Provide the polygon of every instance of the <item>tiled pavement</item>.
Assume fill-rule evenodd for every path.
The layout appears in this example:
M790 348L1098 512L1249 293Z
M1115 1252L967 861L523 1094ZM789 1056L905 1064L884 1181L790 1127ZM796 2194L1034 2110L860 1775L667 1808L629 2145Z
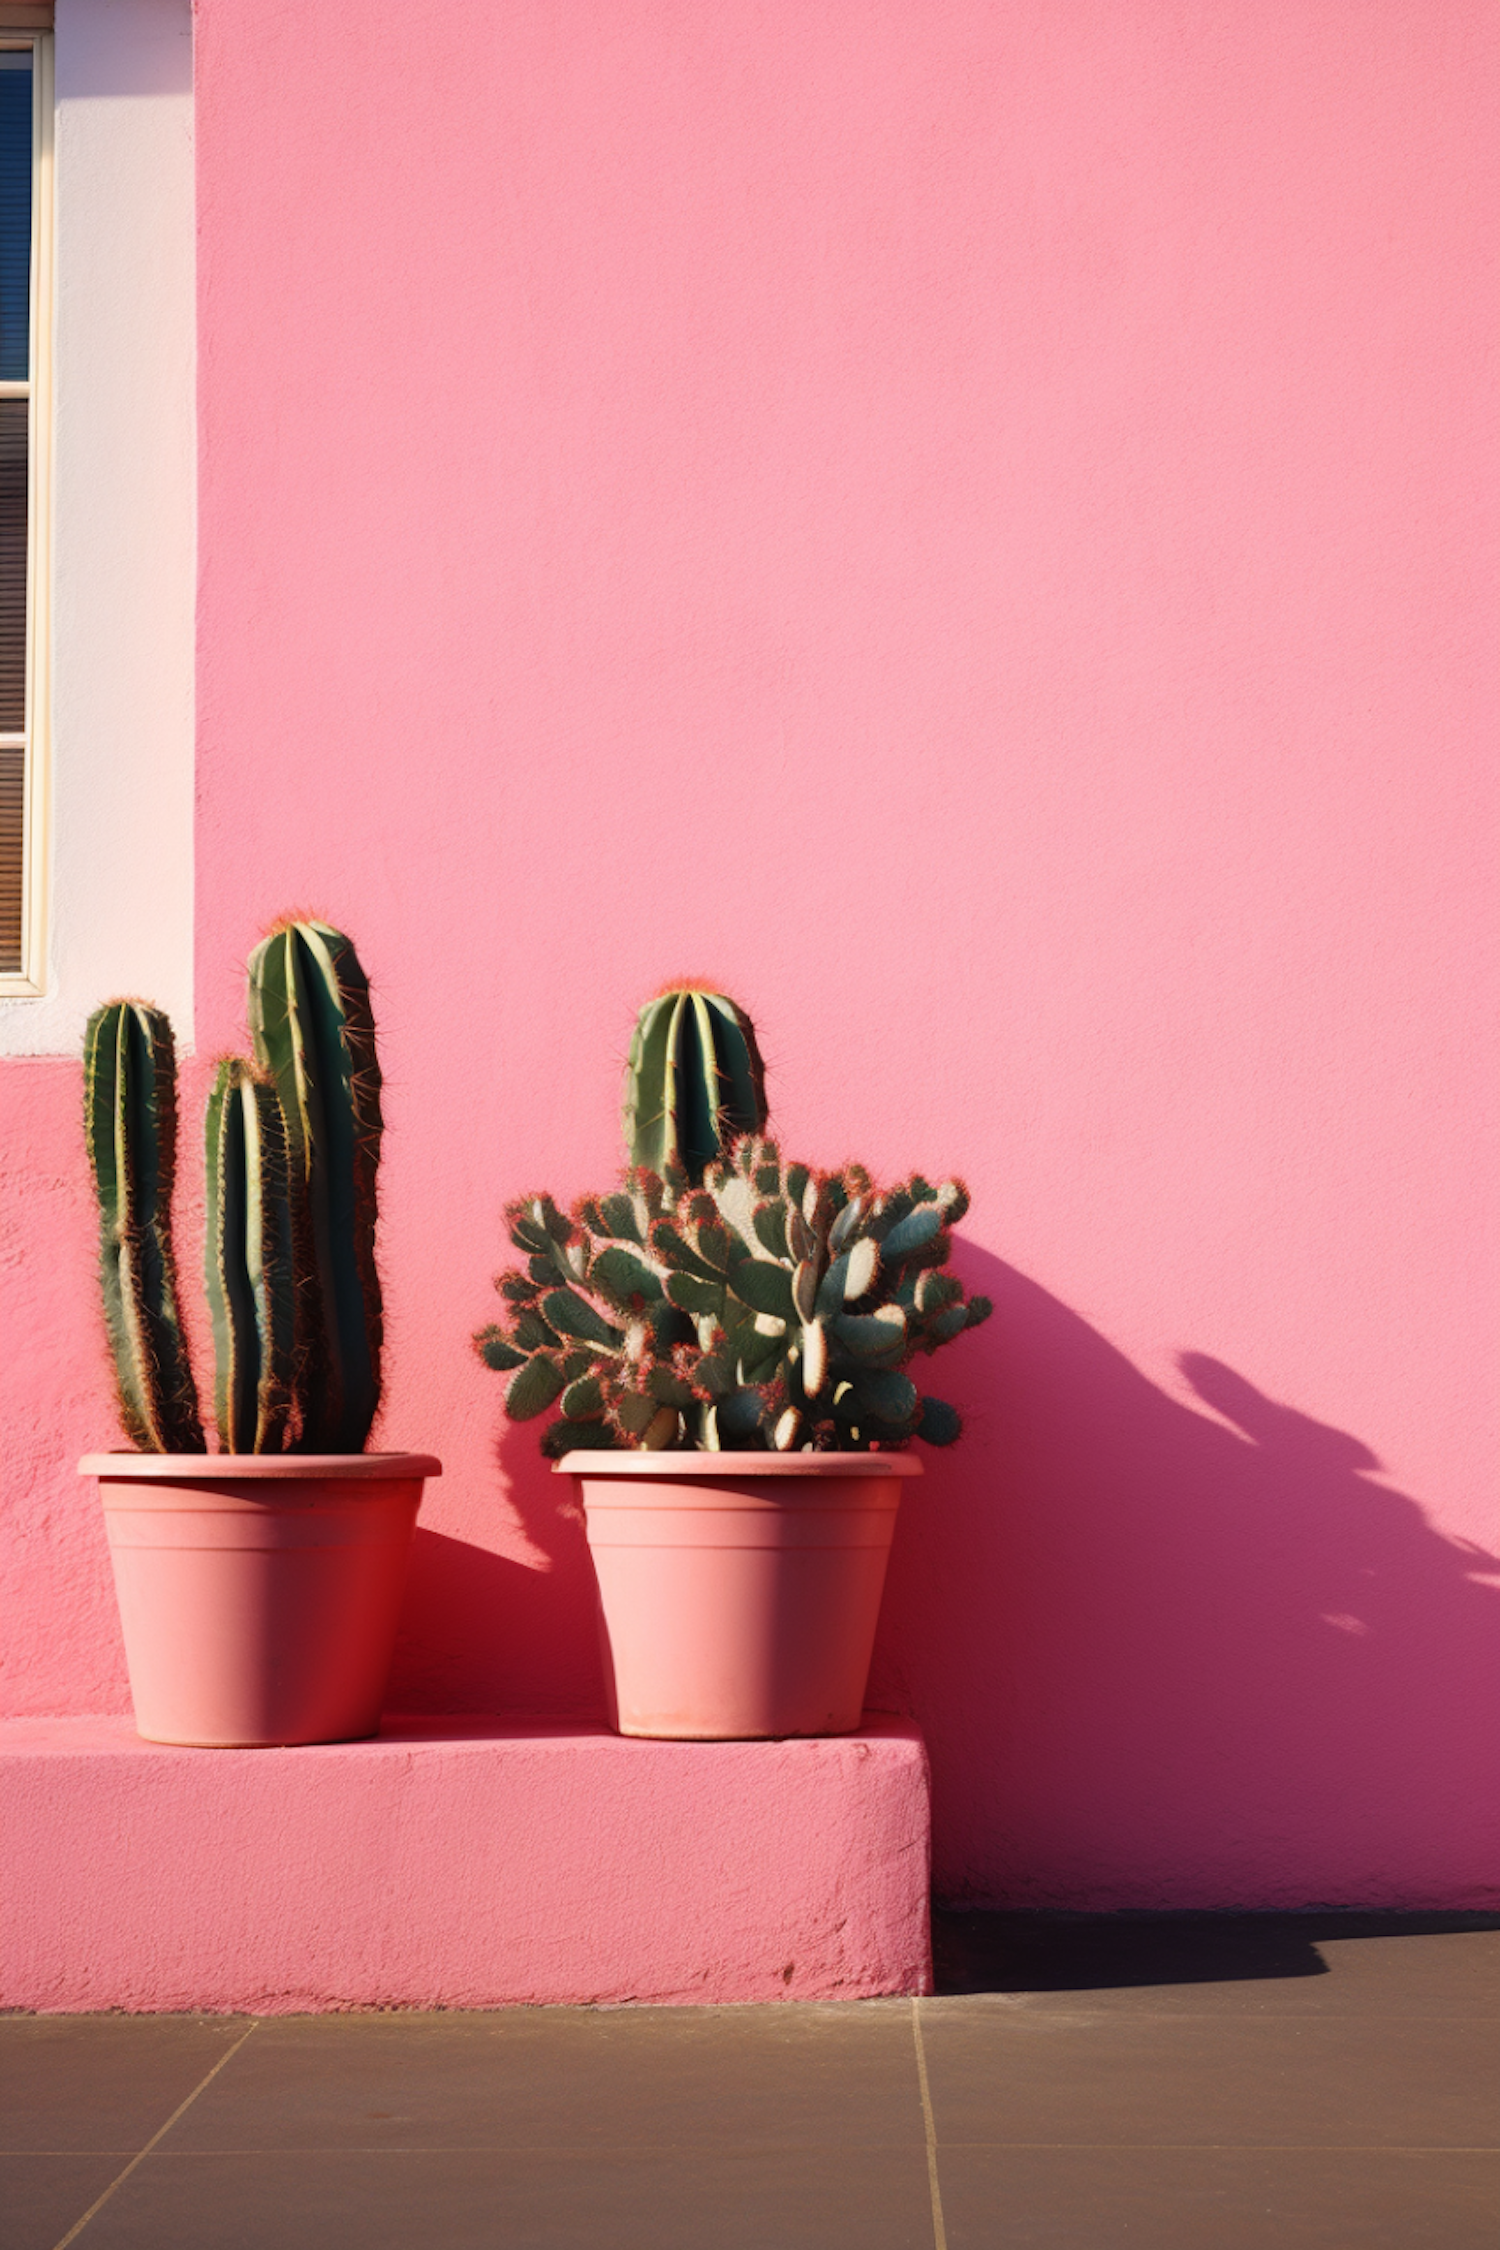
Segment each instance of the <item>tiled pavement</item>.
M594 2250L971 2250L1040 2244L1074 2250L1493 2250L1500 2239L1500 1920L1318 1916L1096 1922L972 1915L941 1924L939 1997L835 2006L247 2018L0 2017L0 2245L9 2250L301 2250Z

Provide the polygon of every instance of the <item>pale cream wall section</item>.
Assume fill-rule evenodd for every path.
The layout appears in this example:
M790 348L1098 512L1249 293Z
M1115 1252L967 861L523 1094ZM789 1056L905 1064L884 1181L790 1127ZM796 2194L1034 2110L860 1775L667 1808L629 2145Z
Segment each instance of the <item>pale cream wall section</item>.
M182 1048L192 1044L195 419L193 116L190 0L56 0L56 281L53 589L53 723L47 990L41 998L0 1000L0 1055L76 1052L90 1007L123 991L153 998L171 1012Z

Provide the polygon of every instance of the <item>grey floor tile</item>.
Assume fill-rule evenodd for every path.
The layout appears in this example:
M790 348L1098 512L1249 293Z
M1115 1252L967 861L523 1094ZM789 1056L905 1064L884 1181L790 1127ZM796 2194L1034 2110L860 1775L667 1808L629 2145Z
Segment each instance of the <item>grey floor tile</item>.
M930 2250L933 2241L925 2161L918 2151L744 2148L612 2152L449 2150L433 2153L279 2152L273 2156L153 2155L143 2163L85 2231L82 2250L310 2250L593 2250L825 2250L848 2243L862 2250Z
M942 2153L941 2180L949 2250L1221 2250L1493 2250L1500 2233L1500 2160L1492 2156L1321 2151L1033 2150L970 2148Z
M934 1918L939 1993L1012 1995L1040 2008L1086 2005L1108 2010L1156 2009L1176 2013L1240 2013L1466 2015L1500 2017L1500 1931L1492 1916L1333 1914L1216 1916L1134 1919L942 1912Z
M1460 2015L1500 2020L1500 1930L1481 1932L1392 1936L1383 1938L1337 1937L1320 1939L1318 1949L1328 1969L1328 2006L1344 2012L1367 2012L1393 2016Z
M1036 2012L1001 2001L977 1999L923 2008L924 2037L938 2141L1403 2147L1492 2147L1496 2142L1495 2025L1485 2020L1177 2016L1075 2009Z
M51 2250L124 2167L128 2158L72 2152L64 2154L30 2153L0 2153L0 2242L6 2250Z
M656 2010L521 2009L491 2013L267 2019L174 2129L163 2146L172 2150L695 2146L921 2146L923 2135L908 2006L895 2005Z
M0 2149L62 2152L72 2150L139 2151L245 2029L245 2021L226 2017L26 2016L0 2016Z

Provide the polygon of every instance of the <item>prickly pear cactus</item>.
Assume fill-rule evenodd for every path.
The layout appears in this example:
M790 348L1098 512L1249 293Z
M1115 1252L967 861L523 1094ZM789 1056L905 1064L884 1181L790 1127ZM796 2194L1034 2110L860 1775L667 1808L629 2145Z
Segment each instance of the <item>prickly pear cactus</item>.
M239 1058L221 1062L206 1119L207 1232L205 1266L216 1360L215 1415L221 1449L229 1453L271 1453L283 1451L291 1421L295 1333L295 1281L286 1130L276 1089Z
M285 1118L292 1217L298 1264L297 1451L358 1453L365 1444L381 1393L382 1299L374 1252L377 1217L377 1174L382 1131L381 1084L367 978L347 937L318 921L286 921L251 953L248 975L248 1018L257 1061L274 1081Z
M707 1166L725 1152L740 1135L763 1133L767 1119L763 1068L750 1018L724 995L693 988L677 988L647 1003L638 1017L629 1053L622 1121L629 1165L663 1175L673 1166L682 1168L691 1184L700 1184Z
M954 1408L920 1392L907 1367L987 1318L992 1308L945 1269L953 1227L968 1207L967 1191L955 1180L936 1187L918 1176L882 1194L859 1166L826 1175L782 1160L774 1142L747 1134L694 1185L680 1166L659 1174L637 1167L614 1195L585 1198L566 1216L548 1196L524 1199L506 1209L510 1237L528 1262L498 1278L505 1317L475 1340L486 1363L509 1376L506 1412L517 1421L560 1407L542 1442L553 1456L575 1448L880 1450L920 1437L938 1446L955 1441L962 1427Z
M119 1000L99 1008L88 1020L85 1044L85 1120L87 1144L100 1212L101 1268L106 1323L125 1431L139 1449L160 1452L204 1452L197 1397L179 1315L171 1227L177 1123L175 1056L171 1024L162 1012L144 1003Z

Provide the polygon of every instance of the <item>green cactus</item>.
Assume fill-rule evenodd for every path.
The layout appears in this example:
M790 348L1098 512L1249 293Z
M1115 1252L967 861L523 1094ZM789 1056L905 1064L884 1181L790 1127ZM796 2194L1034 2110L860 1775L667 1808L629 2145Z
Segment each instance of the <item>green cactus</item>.
M292 1416L295 1336L295 1285L287 1136L277 1091L239 1058L220 1063L206 1122L207 1211L206 1276L216 1358L215 1413L221 1449L230 1453L270 1453L283 1451Z
M101 1220L101 1268L106 1322L125 1430L138 1449L159 1452L204 1452L197 1398L179 1315L171 1232L177 1121L174 1041L166 1015L144 1003L117 1001L99 1008L88 1020L85 1044L85 1132Z
M629 1164L661 1176L680 1166L693 1186L702 1180L706 1167L741 1135L763 1133L767 1120L763 1067L750 1018L725 996L695 988L675 988L646 1003L638 1019L630 1047L622 1121Z
M506 1209L510 1237L528 1263L499 1277L506 1320L475 1339L486 1363L510 1377L507 1413L528 1420L560 1402L562 1417L544 1433L543 1449L553 1456L577 1447L876 1451L908 1442L953 1443L962 1429L954 1408L918 1392L907 1365L986 1319L992 1308L942 1268L969 1197L959 1181L936 1187L918 1176L882 1195L858 1166L831 1175L783 1162L773 1142L746 1134L692 1186L684 1170L630 1172L623 1193L582 1200L569 1218L547 1197L529 1198Z
M380 1083L367 981L349 940L322 922L286 921L254 951L250 965L250 1017L259 1068L234 1058L220 1064L207 1118L207 1279L216 1355L215 1411L221 1447L232 1452L357 1452L363 1449L380 1396L381 1300L375 1261L376 1179L381 1132ZM89 1019L86 1050L86 1132L100 1208L105 1313L127 1434L141 1449L201 1453L206 1447L177 1306L169 1225L176 1137L176 1094L172 1031L166 1016L144 1003L114 1002Z
M249 963L249 1021L257 1060L275 1081L285 1118L299 1278L296 1450L315 1452L359 1452L366 1441L381 1393L382 1303L374 1253L377 1213L376 1179L382 1130L381 1083L367 980L348 938L321 921L286 921L255 949Z

